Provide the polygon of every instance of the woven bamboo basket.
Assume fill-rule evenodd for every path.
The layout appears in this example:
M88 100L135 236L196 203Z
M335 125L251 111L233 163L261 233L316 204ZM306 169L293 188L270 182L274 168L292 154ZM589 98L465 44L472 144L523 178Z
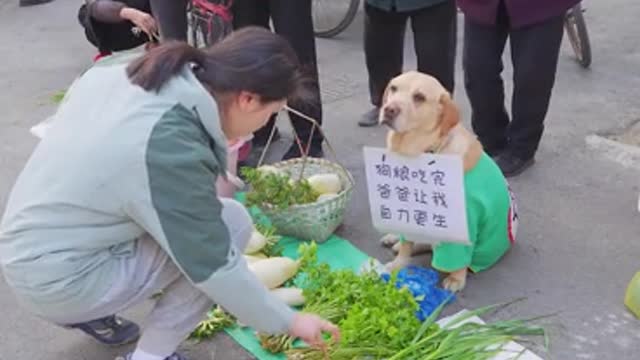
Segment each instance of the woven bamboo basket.
M342 189L336 196L319 202L295 205L285 209L278 209L267 204L259 206L264 215L270 220L280 235L289 236L308 241L324 242L331 236L344 221L345 212L351 199L355 184L352 174L340 163L327 160L304 156L300 158L275 163L270 165L289 173L292 179L306 178L313 175L331 173L338 175L341 181ZM314 129L322 130L314 119L290 107L285 108L314 123ZM262 164L266 152L272 140L273 132L272 133L258 164ZM337 159L335 153L325 135L325 142L333 157ZM296 142L302 147L300 140L296 135Z
M340 165L324 159L306 158L301 158L280 162L272 165L290 174L292 178L298 178L304 168L304 178L317 174L330 173L337 174L340 178L343 190L335 197L319 202L292 206L285 209L277 209L268 205L261 206L261 210L270 220L281 235L289 236L304 240L322 242L327 240L343 222L346 209L350 201L353 191L353 181L350 173Z

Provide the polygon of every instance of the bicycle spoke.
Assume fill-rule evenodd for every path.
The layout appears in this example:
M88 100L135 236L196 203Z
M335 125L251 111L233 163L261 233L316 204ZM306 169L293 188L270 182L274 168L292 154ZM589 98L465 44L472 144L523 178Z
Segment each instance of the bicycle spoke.
M324 32L329 31L339 26L347 15L351 4L349 0L313 0L312 15L313 13L314 29L318 32Z

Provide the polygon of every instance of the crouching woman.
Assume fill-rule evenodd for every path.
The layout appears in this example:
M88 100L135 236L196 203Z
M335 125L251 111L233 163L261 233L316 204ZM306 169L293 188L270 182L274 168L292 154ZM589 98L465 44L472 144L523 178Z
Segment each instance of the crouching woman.
M270 116L303 91L306 79L301 75L296 55L286 41L264 29L246 28L207 50L199 50L182 43L166 43L142 55L122 54L101 61L83 75L70 90L56 115L56 121L33 153L14 186L0 228L0 262L6 280L21 303L34 314L56 324L81 330L105 344L115 345L138 340L137 349L124 358L136 360L184 359L174 351L216 302L242 322L266 333L287 333L319 346L324 330L337 335L337 327L314 315L297 313L269 293L248 269L242 254L252 231L252 220L241 203L217 198L214 185L217 177L226 172L226 140L246 136L263 126ZM161 291L141 335L138 326L115 315Z

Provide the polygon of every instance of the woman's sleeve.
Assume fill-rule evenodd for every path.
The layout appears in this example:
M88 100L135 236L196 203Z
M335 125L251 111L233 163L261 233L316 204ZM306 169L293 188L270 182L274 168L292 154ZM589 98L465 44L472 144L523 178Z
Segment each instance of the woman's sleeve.
M223 207L216 194L215 179L222 170L211 148L211 141L194 113L179 104L163 115L151 131L146 145L143 169L132 169L136 176L128 175L129 181L139 182L132 187L139 189L125 211L157 241L191 282L242 322L266 333L286 333L289 329L294 313L291 308L271 294L249 269L240 250L236 246L222 217ZM242 216L234 216L232 229L252 228L251 218L244 209ZM250 234L250 231L233 231L237 233Z

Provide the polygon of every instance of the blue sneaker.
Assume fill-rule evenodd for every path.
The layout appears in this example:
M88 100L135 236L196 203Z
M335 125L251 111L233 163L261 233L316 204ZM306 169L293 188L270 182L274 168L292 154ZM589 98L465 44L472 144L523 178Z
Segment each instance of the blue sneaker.
M187 358L186 358L181 355L177 353L175 353L171 355L168 357L164 359L166 360L187 360ZM123 357L118 357L114 360L131 360L132 358L133 353L129 353Z
M75 324L68 326L68 328L81 330L101 343L110 346L118 346L136 342L140 336L140 329L138 325L132 322L114 315L80 324Z

